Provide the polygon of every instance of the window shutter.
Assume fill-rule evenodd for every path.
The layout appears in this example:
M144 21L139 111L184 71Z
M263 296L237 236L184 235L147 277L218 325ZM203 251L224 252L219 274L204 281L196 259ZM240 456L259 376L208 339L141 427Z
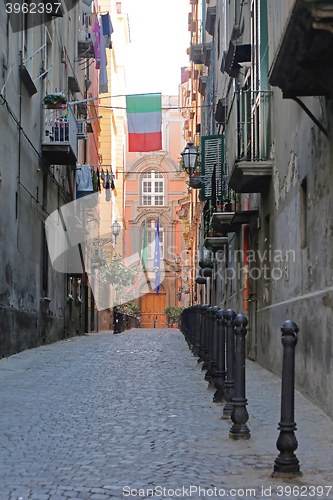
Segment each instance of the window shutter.
M224 151L224 135L214 135L210 136L201 136L201 170L202 176L205 176L202 186L202 200L207 200L212 198L212 178L214 167L216 165L216 198L221 200L222 190L222 182L225 176Z

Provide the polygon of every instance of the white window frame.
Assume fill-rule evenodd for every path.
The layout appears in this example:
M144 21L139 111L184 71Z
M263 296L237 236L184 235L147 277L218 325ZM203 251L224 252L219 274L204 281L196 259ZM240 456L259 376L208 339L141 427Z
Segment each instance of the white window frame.
M141 179L141 206L163 206L165 197L165 186L164 177L162 173L154 170L150 170L143 173Z

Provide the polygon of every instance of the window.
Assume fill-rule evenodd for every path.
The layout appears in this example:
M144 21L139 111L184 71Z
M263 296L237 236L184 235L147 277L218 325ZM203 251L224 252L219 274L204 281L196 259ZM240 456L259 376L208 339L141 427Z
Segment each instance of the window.
M146 225L147 247L147 259L153 259L155 249L156 229L157 219L148 219ZM160 221L159 228L160 253L160 259L164 259L164 231Z
M164 206L164 179L162 173L155 171L147 171L142 176L142 205L147 206Z

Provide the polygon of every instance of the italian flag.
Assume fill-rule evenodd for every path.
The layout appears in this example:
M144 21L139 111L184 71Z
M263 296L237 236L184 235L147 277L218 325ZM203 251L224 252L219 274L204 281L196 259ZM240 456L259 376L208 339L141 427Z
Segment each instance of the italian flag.
M145 94L129 95L126 97L127 119L128 123L129 149L130 152L138 152L157 151L162 149L162 136L161 127L162 123L161 102L161 93L157 94Z

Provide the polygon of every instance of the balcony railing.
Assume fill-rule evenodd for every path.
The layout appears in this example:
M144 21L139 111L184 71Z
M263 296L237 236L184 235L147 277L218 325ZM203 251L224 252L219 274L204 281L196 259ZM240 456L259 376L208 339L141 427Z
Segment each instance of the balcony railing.
M44 117L44 125L42 149L43 151L43 158L47 160L49 164L64 164L69 165L76 164L77 156L77 123L72 110L71 107L68 106L62 110L58 109L46 109Z
M233 99L226 127L228 162L231 169L229 172L229 186L237 192L264 192L271 178L272 172L272 161L270 157L271 125L271 92L262 90L258 91L249 91L237 91Z
M270 159L270 111L271 91L240 91L237 96L238 106L238 153L237 155L238 159L252 160L257 161Z

